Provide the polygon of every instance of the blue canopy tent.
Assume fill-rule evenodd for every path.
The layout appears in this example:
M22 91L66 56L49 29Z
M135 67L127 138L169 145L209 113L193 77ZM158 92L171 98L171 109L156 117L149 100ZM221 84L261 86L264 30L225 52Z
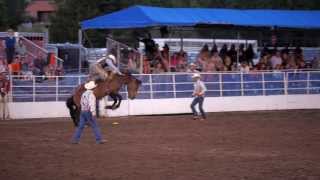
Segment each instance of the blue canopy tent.
M239 26L262 27L273 27L273 26L285 28L299 28L316 29L320 28L320 11L294 10L269 10L265 9L249 10L226 9L198 8L168 8L144 6L133 6L126 9L87 20L81 22L81 26L82 30L93 29L115 29L138 28L161 26L193 26L201 24L216 25L232 25Z

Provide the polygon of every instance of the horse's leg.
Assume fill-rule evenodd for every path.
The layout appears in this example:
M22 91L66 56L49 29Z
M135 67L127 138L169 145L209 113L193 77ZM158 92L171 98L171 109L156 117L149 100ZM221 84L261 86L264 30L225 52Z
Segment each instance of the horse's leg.
M66 106L68 107L70 115L72 119L74 124L77 128L78 125L79 119L79 116L77 119L77 113L78 115L77 111L79 111L75 103L74 104L73 96L72 96L66 100Z
M116 94L116 95L118 99L118 103L115 107L115 109L119 108L122 100L122 96L120 94Z
M105 106L105 109L114 109L115 106L117 102L117 94L113 93L110 93L109 95L112 99L114 101L112 105L110 106Z

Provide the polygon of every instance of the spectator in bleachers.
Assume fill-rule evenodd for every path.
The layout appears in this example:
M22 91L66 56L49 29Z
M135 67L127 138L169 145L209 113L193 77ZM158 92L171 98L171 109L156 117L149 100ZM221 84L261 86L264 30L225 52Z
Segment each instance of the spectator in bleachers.
M245 61L241 63L240 72L245 73L249 73L250 69L250 68L247 62Z
M222 59L226 59L225 58L227 55L228 51L227 44L224 44L220 50L219 55Z
M238 52L239 61L242 65L242 62L246 61L245 54L244 44L240 44Z
M245 50L245 57L246 61L251 68L252 66L253 68L254 64L253 60L255 55L252 44L249 44L248 48Z
M44 70L46 69L44 69L47 64L45 59L42 53L39 53L38 57L35 60L34 58L33 70L33 74L37 76L43 76L45 75L45 71ZM37 79L38 82L41 82L45 79L42 77L38 78Z
M213 44L213 46L210 52L211 57L215 52L218 52L218 48L216 44Z
M183 50L179 52L177 59L177 64L176 68L177 72L186 72L187 68L187 55Z
M232 64L236 64L237 62L237 52L234 44L232 44L228 52L228 56L231 58L231 62Z
M17 44L15 52L19 55L21 59L24 59L25 58L27 54L27 50L26 47L21 39L20 38Z
M150 74L151 73L151 69L150 62L147 58L147 56L143 56L143 73L146 74Z
M218 52L215 52L211 57L209 60L209 63L205 65L209 65L210 67L211 62L214 64L216 72L217 71L222 71L224 70L224 66L222 58L219 56Z
M188 73L199 73L199 71L197 69L197 65L194 63L190 63L187 70Z
M297 69L298 67L296 62L295 57L293 53L291 53L288 55L288 59L286 64L285 69Z
M157 48L156 47L155 41L152 38L151 33L149 33L146 35L148 36L143 39L139 40L140 41L144 43L145 48L145 52L147 57L149 61L153 60L154 57L154 53Z
M176 72L177 71L176 66L177 68L178 58L178 53L176 52L171 56L170 63L170 71L172 72Z
M0 61L0 74L7 74L8 72L8 68L5 63L4 60L5 62L5 60L1 58Z
M15 53L16 39L14 36L14 31L11 29L10 29L6 32L8 32L8 36L4 38L4 42L3 46L5 47L6 56L7 60L7 64L11 64L14 58Z
M276 50L274 54L271 58L270 61L271 61L272 69L274 69L279 63L281 65L282 64L282 60L280 51Z
M153 73L156 74L164 73L165 71L165 70L162 63L160 62L156 64L153 70Z
M138 68L139 70L139 66L137 61L138 59L134 51L132 50L130 50L128 56L128 69L130 73L139 73Z
M63 63L58 63L56 70L56 71L55 75L58 76L64 76L64 72Z
M207 44L205 44L200 51L197 57L196 61L197 65L198 63L203 72L204 67L205 69L205 63L206 65L207 61L209 61L211 54L211 53L216 52L218 51L215 51L214 46L211 51L212 52L209 52L209 48Z
M260 70L264 71L265 70L269 70L271 67L270 61L270 57L269 54L265 54L265 55L261 57L257 65L256 66L257 69Z
M11 74L16 75L21 75L21 62L19 56L16 56L13 61L9 66L9 68L11 72Z
M233 71L234 70L231 59L229 56L226 56L224 60L223 59L224 63L223 61L224 65L224 71Z

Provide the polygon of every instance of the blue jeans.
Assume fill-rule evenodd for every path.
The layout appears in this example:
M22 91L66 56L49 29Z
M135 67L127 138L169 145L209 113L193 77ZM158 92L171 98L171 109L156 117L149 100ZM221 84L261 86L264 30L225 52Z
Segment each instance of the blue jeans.
M81 135L84 128L87 123L89 123L91 128L92 128L97 142L100 142L102 138L101 139L101 134L97 123L95 118L93 117L91 112L89 111L82 111L80 115L80 119L78 127L73 137L73 141L75 142L79 142L80 138Z
M204 97L202 96L196 96L193 100L191 104L191 106L192 112L194 116L197 116L198 114L195 108L196 105L199 104L199 108L202 118L206 118L205 111L204 113L203 107Z

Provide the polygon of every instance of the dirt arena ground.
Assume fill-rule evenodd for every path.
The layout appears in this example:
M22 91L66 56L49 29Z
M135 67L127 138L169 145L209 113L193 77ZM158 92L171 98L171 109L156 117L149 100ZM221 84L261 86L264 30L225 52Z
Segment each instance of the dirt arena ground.
M250 179L277 180L320 180L320 110L296 110L293 111L243 112L221 113L211 113L206 121L194 121L187 115L163 116L136 116L99 120L104 137L109 141L105 144L99 145L95 143L90 127L86 128L80 143L75 145L70 143L74 128L68 119L0 121L0 180L7 180L130 180L227 180L231 179L240 180ZM113 125L112 122L119 122L119 125Z

